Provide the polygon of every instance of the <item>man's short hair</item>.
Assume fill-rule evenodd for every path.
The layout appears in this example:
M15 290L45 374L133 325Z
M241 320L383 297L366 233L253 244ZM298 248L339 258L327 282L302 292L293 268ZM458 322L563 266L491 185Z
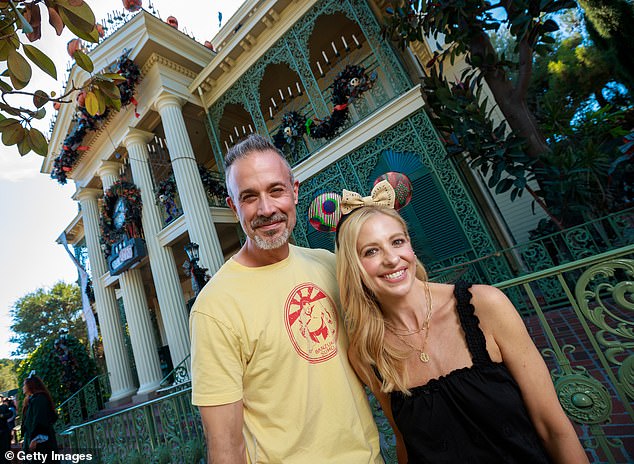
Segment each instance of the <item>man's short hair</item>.
M294 176L290 165L281 151L266 138L258 134L251 134L235 145L231 147L225 156L224 161L226 185L230 197L234 198L233 192L231 192L231 188L228 182L229 174L232 166L237 160L246 158L254 153L260 152L271 151L277 153L287 167L291 184L294 182Z

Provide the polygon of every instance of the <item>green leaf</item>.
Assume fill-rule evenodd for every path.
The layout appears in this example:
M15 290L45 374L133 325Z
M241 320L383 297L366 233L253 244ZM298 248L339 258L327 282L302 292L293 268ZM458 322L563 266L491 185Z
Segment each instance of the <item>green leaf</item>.
M25 52L26 57L30 60L42 70L54 79L57 79L57 75L56 68L52 60L44 53L34 46L27 44L23 44L24 54Z
M116 73L105 73L100 75L97 77L109 79L116 82L123 81L127 80L126 79L126 78L120 74Z
M87 93L85 101L85 107L89 114L93 116L99 113L99 104L97 96L94 92L91 91Z
M1 132L6 128L12 125L17 124L19 125L19 121L15 119L11 118L7 118L3 116L3 118L0 122L0 132Z
M48 96L44 91L40 90L35 90L33 98L33 102L36 107L36 108L40 108L46 104L49 100Z
M48 151L48 143L45 137L37 128L32 128L28 131L27 138L29 141L31 147L37 154L42 156L46 156Z
M81 7L64 7L59 3L58 11L64 23L73 34L82 39L92 43L97 43L99 40L99 35L95 23L95 18L89 6L85 4Z
M30 81L32 73L31 67L23 56L15 50L11 50L8 55L7 64L14 86L17 90L18 87L14 81L14 79L25 84L21 88L23 88Z
M27 137L24 137L22 140L17 143L18 152L22 157L31 151L31 147L29 141Z
M11 92L13 89L10 85L2 80L0 80L0 90L3 92Z
M43 107L37 110L33 116L36 119L43 119L46 115L46 109Z
M24 139L25 135L25 129L18 123L5 127L2 133L2 143L7 146L11 146L20 142Z
M85 53L80 50L76 50L73 56L78 66L79 66L83 69L89 73L92 73L94 69L94 65L89 57Z

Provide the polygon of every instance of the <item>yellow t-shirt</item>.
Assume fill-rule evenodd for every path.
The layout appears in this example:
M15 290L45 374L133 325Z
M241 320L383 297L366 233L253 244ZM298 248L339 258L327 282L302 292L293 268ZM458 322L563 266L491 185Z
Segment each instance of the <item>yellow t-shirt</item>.
M339 314L334 255L327 251L301 248L291 245L288 258L269 266L249 268L229 259L198 296L190 317L192 349L192 380L193 404L200 406L222 405L242 400L244 407L244 433L248 463L334 463L349 464L382 463L377 430L363 389L348 362L345 331Z

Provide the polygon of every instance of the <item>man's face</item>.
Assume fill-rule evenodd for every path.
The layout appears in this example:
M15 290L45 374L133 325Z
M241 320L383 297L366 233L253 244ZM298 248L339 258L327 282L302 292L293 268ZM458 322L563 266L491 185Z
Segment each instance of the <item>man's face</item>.
M230 169L227 181L233 197L226 198L228 205L235 212L248 239L254 243L257 248L264 250L276 249L286 244L296 223L296 214L295 207L298 201L298 182L291 183L288 168L277 153L269 151L251 153L245 158L236 160Z

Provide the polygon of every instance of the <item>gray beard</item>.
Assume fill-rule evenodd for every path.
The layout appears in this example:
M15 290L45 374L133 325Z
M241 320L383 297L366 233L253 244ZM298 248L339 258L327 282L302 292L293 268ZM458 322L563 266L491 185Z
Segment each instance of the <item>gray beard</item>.
M283 246L288 242L290 235L290 231L286 228L283 233L276 238L272 239L268 239L257 235L254 236L254 242L257 247L262 250L273 250L279 248Z

